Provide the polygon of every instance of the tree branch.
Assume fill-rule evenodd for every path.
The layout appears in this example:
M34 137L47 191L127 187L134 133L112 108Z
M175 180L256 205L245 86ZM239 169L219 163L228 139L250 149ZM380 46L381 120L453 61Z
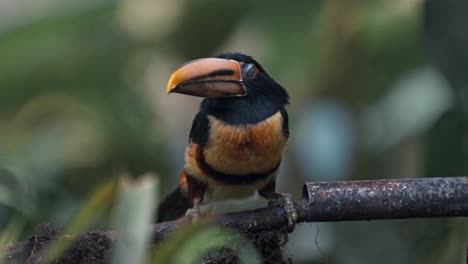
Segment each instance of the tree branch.
M468 216L468 177L449 177L445 178L429 178L378 180L305 183L303 190L303 199L295 202L296 209L298 213L298 222L347 221L363 220L407 218ZM215 223L224 227L232 228L244 233L251 233L284 228L287 224L287 217L285 211L280 207L269 207L221 215L211 219ZM186 218L157 224L151 226L152 240L154 244L158 243L170 232L187 223ZM28 242L21 242L12 246L0 253L8 256L9 260L28 258ZM111 243L117 239L116 231L87 232Z

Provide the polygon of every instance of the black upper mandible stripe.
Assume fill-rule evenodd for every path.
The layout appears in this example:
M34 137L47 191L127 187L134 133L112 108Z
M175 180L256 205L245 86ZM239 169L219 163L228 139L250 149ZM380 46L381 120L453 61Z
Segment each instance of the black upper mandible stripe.
M221 70L217 70L204 75L201 75L190 79L190 81L202 80L203 79L211 77L220 76L231 76L235 74L236 73L232 70L228 69L223 69Z

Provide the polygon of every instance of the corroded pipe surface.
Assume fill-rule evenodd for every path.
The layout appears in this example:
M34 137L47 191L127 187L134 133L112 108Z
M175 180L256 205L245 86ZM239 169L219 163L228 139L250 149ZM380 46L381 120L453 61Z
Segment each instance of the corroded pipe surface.
M305 183L303 193L304 199L299 200L294 203L298 214L298 222L342 221L384 219L457 216L468 216L468 177L458 177L456 178L423 178L391 180L382 180ZM215 216L210 221L224 227L232 228L244 233L254 233L267 230L277 230L284 229L288 222L286 214L283 208L279 206L275 206ZM43 246L54 238L40 239L36 235L27 240L4 248L0 248L0 256L5 256L8 263L22 263L36 253L34 250L39 242ZM152 241L155 245L180 226L190 223L186 218L152 225L149 229L152 235ZM105 245L109 245L119 237L115 231L105 231L84 233L79 236L82 241L92 241L97 239ZM77 246L88 244L83 242L73 244Z
M307 214L300 217L305 221L338 221L384 219L456 216L468 216L468 177L448 177L444 178L424 178L354 181L324 182L309 182L304 184L303 196L308 202L309 210L306 210Z

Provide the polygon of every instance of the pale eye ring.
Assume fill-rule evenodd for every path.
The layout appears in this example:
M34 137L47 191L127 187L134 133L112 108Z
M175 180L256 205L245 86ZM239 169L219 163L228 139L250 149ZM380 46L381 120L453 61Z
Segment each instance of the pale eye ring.
M245 64L243 71L243 74L246 78L251 79L255 77L258 71L255 66L254 64Z

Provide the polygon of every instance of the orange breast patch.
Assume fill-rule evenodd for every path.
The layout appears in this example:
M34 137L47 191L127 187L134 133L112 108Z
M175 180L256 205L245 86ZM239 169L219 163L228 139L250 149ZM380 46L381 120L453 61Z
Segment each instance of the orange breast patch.
M204 148L203 154L207 163L215 169L226 174L238 174L259 173L264 172L276 166L281 159L287 140L283 133L283 120L281 114L278 112L262 122L253 125L237 126L230 125L209 115L210 123L209 143Z

